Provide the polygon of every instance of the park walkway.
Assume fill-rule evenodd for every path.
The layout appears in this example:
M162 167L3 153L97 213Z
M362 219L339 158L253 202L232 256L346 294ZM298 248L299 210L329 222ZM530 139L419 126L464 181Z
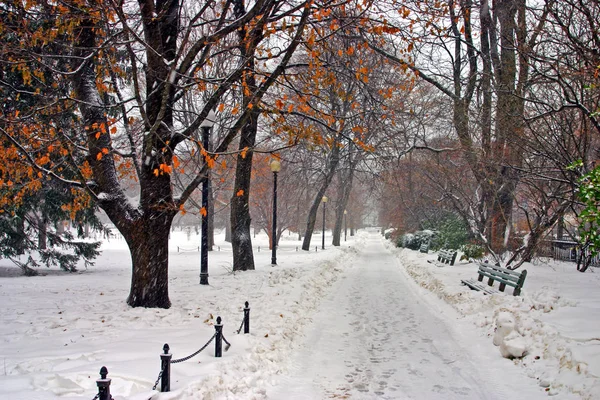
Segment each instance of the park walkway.
M380 237L373 234L362 251L323 300L311 324L305 332L305 342L291 357L291 372L280 379L276 386L267 392L269 399L338 399L342 398L363 399L526 399L547 398L534 381L526 377L510 361L501 358L497 349L492 347L491 338L476 338L474 333L465 333L475 328L465 321L459 321L447 306L433 300L426 301L402 270L398 260L384 246ZM511 382L494 379L501 367L500 377L511 376ZM477 354L478 348L486 349L482 355Z

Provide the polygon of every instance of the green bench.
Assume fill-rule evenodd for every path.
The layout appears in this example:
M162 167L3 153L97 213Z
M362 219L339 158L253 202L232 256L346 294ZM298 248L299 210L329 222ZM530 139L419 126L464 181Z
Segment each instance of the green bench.
M440 262L451 265L451 266L454 265L457 255L457 251L447 250L441 250L438 252L438 256L437 260Z
M520 295L527 273L526 269L519 272L486 263L478 263L478 279L461 280L461 283L468 286L474 290L482 291L486 294L496 294L504 291L507 285L513 287L513 295L516 296ZM500 282L497 290L493 286L494 281ZM484 276L488 278L487 285L483 283Z

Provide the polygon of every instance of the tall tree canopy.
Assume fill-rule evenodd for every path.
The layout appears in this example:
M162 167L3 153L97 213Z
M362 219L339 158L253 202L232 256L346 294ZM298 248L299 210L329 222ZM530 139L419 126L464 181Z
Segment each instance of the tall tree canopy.
M278 82L298 45L314 40L314 31L306 29L313 20L326 18L328 9L345 3L262 0L247 3L243 0L226 1L184 2L179 0L99 1L76 0L55 2L33 0L22 2L5 2L0 7L3 16L0 27L2 71L19 72L24 87L15 87L3 75L0 84L18 95L27 93L35 99L27 110L3 109L1 129L5 151L17 154L22 167L31 170L31 181L50 179L83 192L104 210L128 243L132 259L132 278L128 305L169 308L168 283L168 235L171 222L230 143L242 132L240 158L247 156L253 143L244 144L264 106L261 100L270 88ZM210 109L235 116L229 125L218 128L225 131L211 153L202 147L198 132ZM183 188L174 192L171 177L181 169L178 154L181 143L193 143L202 161ZM202 103L200 107L186 107L187 93L196 93ZM74 117L67 129L57 121L64 112L72 112ZM233 195L248 200L243 184ZM133 181L138 190L137 196L127 195ZM64 165L69 165L74 175L64 175Z

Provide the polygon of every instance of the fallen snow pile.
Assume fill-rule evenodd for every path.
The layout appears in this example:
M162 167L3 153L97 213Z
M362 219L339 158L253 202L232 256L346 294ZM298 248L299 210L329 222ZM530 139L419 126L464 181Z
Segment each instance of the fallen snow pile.
M504 358L520 358L524 356L527 351L527 344L523 337L519 332L515 317L510 311L500 311L496 319L496 325L493 343L495 346L499 346L500 352Z
M523 268L529 270L522 296L512 296L507 289L507 294L485 295L460 284L461 279L468 279L477 277L477 264L462 261L453 266L443 266L435 262L435 254L427 255L407 249L395 249L391 243L387 246L396 253L402 265L415 282L452 306L465 318L481 329L481 334L494 339L489 342L500 347L499 356L514 358L514 363L526 370L527 375L538 380L551 396L566 392L580 395L582 399L600 399L600 296L600 275L592 270L586 274L577 273L572 266L551 267L546 264L538 265L527 263Z
M258 399L267 398L264 381L275 377L287 368L288 356L301 342L298 337L302 334L303 328L312 320L305 315L311 315L324 296L328 287L332 285L343 271L345 265L350 265L349 259L357 252L357 247L348 248L333 260L322 262L309 269L304 267L281 269L275 269L268 274L269 298L256 304L252 309L252 313L261 316L258 320L252 322L252 329L255 333L248 338L248 343L244 352L235 358L228 357L226 361L219 363L216 370L206 378L190 384L176 394L160 399L185 399L200 398L208 400L215 398L222 399L237 399L241 397ZM268 292L263 288L263 293Z

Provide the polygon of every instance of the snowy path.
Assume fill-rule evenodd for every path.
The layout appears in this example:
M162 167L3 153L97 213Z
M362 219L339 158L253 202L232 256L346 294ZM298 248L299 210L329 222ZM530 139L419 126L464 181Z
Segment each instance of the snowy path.
M291 372L279 380L277 386L267 392L269 399L310 399L341 398L368 399L460 399L548 398L534 381L526 377L509 361L501 357L489 338L463 333L470 328L453 329L452 325L467 323L458 320L454 311L436 299L427 298L403 272L396 259L383 245L379 238L373 236L351 266L323 300L311 326L306 329L306 341L291 357ZM493 380L494 375L510 381Z

